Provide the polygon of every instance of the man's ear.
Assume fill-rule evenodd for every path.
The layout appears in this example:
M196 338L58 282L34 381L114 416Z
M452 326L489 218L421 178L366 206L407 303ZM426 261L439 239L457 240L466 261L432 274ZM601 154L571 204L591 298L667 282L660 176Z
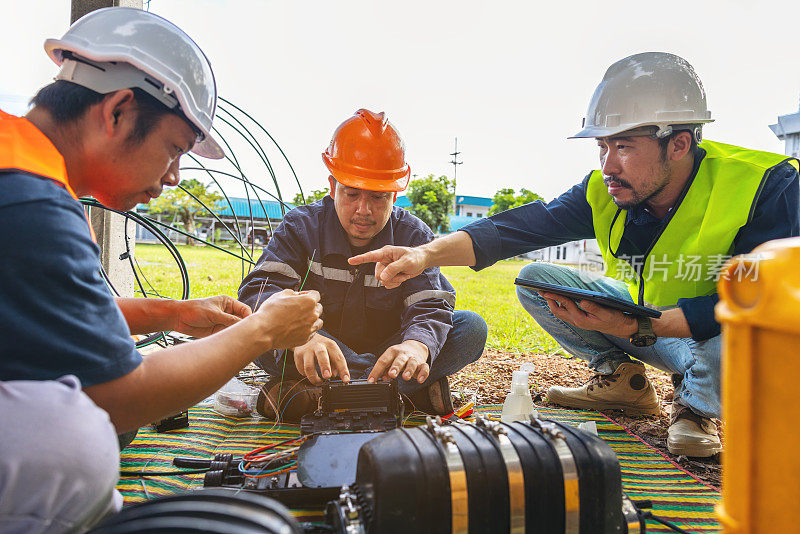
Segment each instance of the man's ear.
M679 161L690 152L692 144L692 134L687 131L681 131L676 134L670 142L667 155L669 160L674 161Z
M329 179L330 193L330 197L335 200L335 194L337 182L333 176L329 174L328 181Z
M112 137L123 134L127 137L129 131L133 128L133 124L135 120L135 98L132 89L124 89L107 94L101 102L100 113L105 133L110 137Z

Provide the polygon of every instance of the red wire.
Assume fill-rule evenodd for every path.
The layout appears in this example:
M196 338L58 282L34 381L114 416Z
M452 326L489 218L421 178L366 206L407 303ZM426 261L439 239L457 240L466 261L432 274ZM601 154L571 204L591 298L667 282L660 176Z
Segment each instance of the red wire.
M465 412L457 417L461 419L465 418L473 414L474 413L474 409L470 409ZM445 420L450 418L455 415L456 415L456 411L455 411L445 416L442 416L442 419Z
M306 436L294 438L280 442L257 448L243 455L243 459L249 461L258 461L258 454L264 451L272 449L281 446L294 444L305 440Z
M271 477L280 474L286 473L291 471L295 469L296 467L297 466L292 466L292 467L271 473L267 474L257 475L249 475L250 478L254 478Z

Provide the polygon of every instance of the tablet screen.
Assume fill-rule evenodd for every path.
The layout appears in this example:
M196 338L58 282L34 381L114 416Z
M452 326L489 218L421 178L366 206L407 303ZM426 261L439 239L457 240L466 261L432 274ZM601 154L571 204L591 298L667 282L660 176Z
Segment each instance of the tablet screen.
M515 278L515 284L520 286L542 291L549 292L565 296L575 301L585 300L589 300L598 304L618 310L631 315L658 318L661 316L661 312L642 306L637 305L626 300L608 295L599 292L531 280L520 278Z

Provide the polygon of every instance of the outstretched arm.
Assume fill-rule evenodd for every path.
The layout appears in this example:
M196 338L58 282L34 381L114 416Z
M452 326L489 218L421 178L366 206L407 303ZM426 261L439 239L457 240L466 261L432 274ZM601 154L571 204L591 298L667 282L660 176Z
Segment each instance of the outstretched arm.
M352 257L348 260L351 265L376 262L375 276L386 287L390 289L397 287L405 281L418 275L427 268L442 266L474 266L475 258L472 241L468 233L459 231L434 240L427 244L413 248L388 245L380 249Z

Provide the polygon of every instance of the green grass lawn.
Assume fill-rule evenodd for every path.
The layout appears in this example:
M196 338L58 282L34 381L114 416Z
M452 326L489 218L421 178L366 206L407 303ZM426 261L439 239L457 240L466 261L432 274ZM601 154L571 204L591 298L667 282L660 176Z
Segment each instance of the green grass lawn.
M480 314L490 327L487 348L514 353L535 352L552 353L560 349L554 340L539 327L522 308L516 297L513 281L525 262L509 260L500 262L478 273L466 267L448 267L441 269L457 291L456 309L473 311ZM190 297L195 298L221 294L236 295L239 284L243 277L242 260L210 247L177 246L187 266L190 283ZM171 298L179 298L181 289L179 271L169 252L163 246L138 243L135 250L137 261L143 275L142 282L148 293L156 293ZM259 254L256 250L256 260Z
M235 297L242 278L249 270L249 265L245 263L245 271L240 259L225 252L208 247L176 245L188 271L191 299L222 294L227 294ZM182 287L179 271L176 263L166 248L161 245L136 243L135 254L138 265L143 273L142 282L149 294L152 287L160 295L170 298L180 298ZM239 248L230 250L239 256ZM141 296L141 292L137 289L137 296Z
M513 282L526 261L509 260L500 262L478 273L466 267L444 267L442 271L457 291L456 308L473 311L481 315L488 324L489 330L487 348L516 353L531 352L541 352L552 353L560 348L547 333L546 334L522 307L517 298Z

